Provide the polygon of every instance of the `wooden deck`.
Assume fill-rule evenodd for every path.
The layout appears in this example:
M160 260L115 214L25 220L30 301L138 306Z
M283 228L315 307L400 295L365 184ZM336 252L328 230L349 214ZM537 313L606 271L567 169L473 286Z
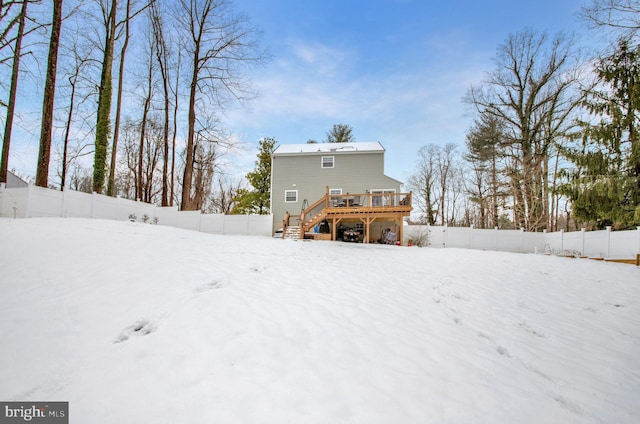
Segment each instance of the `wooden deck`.
M331 225L331 240L336 240L338 227L342 224L362 223L364 230L364 243L371 241L370 230L372 222L392 222L396 230L398 242L402 243L403 218L410 215L412 208L412 193L372 193L331 195L328 187L325 195L300 213L300 238L326 219Z

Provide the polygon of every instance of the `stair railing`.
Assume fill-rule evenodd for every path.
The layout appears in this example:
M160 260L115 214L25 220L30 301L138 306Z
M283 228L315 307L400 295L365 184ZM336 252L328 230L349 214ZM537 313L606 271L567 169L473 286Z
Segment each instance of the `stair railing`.
M312 204L306 208L301 212L301 223L300 225L303 233L308 229L310 225L313 221L314 217L319 214L327 207L328 199L328 194L325 195Z

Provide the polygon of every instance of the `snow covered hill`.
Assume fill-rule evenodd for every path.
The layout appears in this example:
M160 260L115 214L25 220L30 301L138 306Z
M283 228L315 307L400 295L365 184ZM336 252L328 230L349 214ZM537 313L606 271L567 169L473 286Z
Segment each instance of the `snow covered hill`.
M70 219L0 219L0 371L0 400L70 401L70 423L636 423L640 421L640 269L635 266L528 254L284 240L237 236L217 236L139 223Z

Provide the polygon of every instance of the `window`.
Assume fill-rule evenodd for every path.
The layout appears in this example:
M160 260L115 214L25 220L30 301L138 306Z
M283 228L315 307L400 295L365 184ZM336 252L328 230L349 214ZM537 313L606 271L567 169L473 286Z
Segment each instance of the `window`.
M285 203L296 203L298 200L298 190L285 190Z
M335 157L333 156L322 156L321 161L321 167L324 168L334 168L334 161Z
M342 189L330 189L329 194L334 195L341 195L342 193Z

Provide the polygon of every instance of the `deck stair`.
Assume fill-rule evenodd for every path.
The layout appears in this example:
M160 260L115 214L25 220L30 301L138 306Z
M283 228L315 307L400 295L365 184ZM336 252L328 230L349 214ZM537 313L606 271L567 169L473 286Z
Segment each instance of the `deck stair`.
M301 218L302 232L301 237L308 231L316 225L320 223L326 216L327 198L328 197L324 196L311 205L301 212Z
M302 231L300 226L287 226L283 234L283 238L286 239L298 239L302 238L301 235Z

